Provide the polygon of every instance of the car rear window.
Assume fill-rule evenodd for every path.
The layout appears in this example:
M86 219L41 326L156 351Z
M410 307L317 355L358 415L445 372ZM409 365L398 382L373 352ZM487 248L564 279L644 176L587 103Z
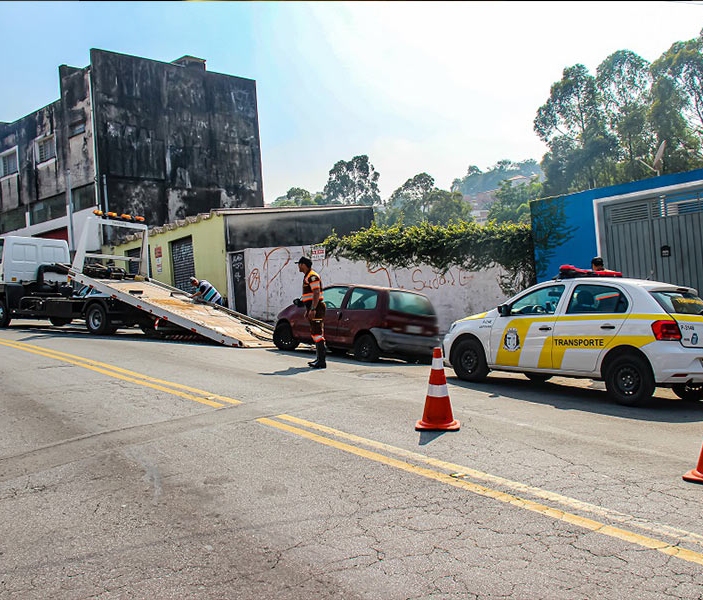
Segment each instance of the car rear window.
M390 291L389 306L389 310L393 311L406 313L415 315L428 316L434 316L435 312L434 308L429 299L424 296L401 291Z
M675 291L654 291L650 292L654 298L668 313L677 314L694 314L696 315L703 314L703 300L696 295L688 292Z

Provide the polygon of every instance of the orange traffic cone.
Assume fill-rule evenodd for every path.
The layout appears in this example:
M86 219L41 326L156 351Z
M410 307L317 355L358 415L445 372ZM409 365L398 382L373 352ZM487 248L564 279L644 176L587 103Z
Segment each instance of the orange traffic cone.
M696 468L691 470L682 476L685 481L697 483L703 483L703 447L701 450Z
M453 418L443 365L442 351L441 347L434 347L432 365L423 416L415 425L415 430L446 430L453 431L460 429L460 422Z

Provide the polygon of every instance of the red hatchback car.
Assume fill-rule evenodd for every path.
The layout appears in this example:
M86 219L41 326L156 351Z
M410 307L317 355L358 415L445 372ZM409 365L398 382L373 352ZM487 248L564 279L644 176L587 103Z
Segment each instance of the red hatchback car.
M366 285L338 284L324 288L324 300L327 306L324 327L326 344L330 351L351 351L358 360L372 362L382 356L400 358L408 360L431 359L434 348L441 344L436 313L428 297L421 293L400 289ZM282 350L294 350L301 343L311 343L309 323L305 318L305 309L292 304L278 314L273 339L276 346Z

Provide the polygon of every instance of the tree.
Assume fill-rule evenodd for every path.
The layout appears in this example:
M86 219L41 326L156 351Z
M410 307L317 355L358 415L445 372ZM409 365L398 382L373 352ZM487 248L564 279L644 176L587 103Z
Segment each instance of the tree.
M508 181L504 181L499 189L496 193L497 201L490 207L488 215L488 220L498 223L519 223L530 224L530 211L529 202L540 197L542 190L542 184L535 179L529 183L522 184L514 186Z
M542 168L547 172L555 158L566 163L560 167L562 185L558 187L552 183L557 193L565 193L612 184L615 172L614 167L617 157L617 139L608 131L595 78L589 74L582 64L564 69L562 79L551 87L549 99L539 110L533 124L536 134L550 146L551 154L547 163L543 161Z
M649 116L653 127L657 130L659 141L667 141L664 164L667 172L676 172L694 169L703 165L700 136L702 132L703 116L703 36L691 40L673 44L651 67L655 83L653 87L653 100Z
M285 196L279 197L272 203L271 207L302 206L312 206L317 203L311 198L310 192L304 189L295 187L289 189Z
M648 118L648 113L651 102L651 90L653 81L650 71L650 63L633 52L626 50L621 50L612 54L597 67L596 85L600 91L607 122L610 129L618 137L620 162L616 178L617 183L635 180L650 176L647 167L641 162L644 157L653 156L657 148L657 136Z
M385 211L378 211L375 219L378 225L390 226L400 224L407 226L417 225L424 222L436 224L446 224L452 221L472 221L471 206L464 201L460 193L437 189L433 178L426 173L420 173L407 181L390 195Z
M355 205L377 205L381 203L378 182L380 175L376 172L367 155L359 155L348 161L339 160L329 172L329 178L323 192L326 202L332 204Z

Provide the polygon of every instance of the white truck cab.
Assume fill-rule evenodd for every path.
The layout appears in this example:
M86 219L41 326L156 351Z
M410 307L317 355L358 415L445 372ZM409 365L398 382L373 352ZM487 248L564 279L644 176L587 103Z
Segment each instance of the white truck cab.
M7 236L0 239L0 283L14 283L25 284L37 281L38 269L40 265L63 264L70 264L70 257L68 245L66 240L31 237ZM66 281L66 276L56 273L45 272L45 281Z

